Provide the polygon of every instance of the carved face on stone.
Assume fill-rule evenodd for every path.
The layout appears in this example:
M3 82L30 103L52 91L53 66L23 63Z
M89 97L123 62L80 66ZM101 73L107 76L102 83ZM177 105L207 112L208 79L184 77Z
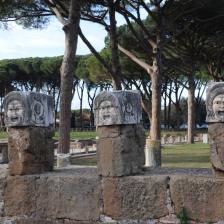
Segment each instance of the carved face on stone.
M6 113L8 119L10 123L12 123L14 125L21 124L23 122L24 116L24 107L22 103L18 100L13 100L8 103L8 107Z
M214 98L212 106L213 110L214 113L216 117L222 120L224 120L224 94L219 94L221 95L218 95Z
M99 106L99 120L104 123L112 123L116 121L116 107L113 106L111 101L107 100L106 101L102 101Z

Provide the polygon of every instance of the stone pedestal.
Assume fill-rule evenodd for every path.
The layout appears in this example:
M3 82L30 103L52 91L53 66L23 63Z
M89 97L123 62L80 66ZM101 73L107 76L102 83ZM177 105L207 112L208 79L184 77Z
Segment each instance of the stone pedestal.
M152 167L156 167L161 166L161 145L160 141L154 141L149 138L146 139L145 155L146 159L145 162L145 166Z
M208 144L208 134L202 134L202 141L204 144Z
M9 171L10 175L19 175L34 174L41 173L45 171L50 171L53 169L54 161L54 143L52 138L54 133L52 128L48 127L49 128L43 127L19 127L15 128L8 128L9 136L8 142L9 158L10 162L9 163Z
M70 166L71 165L70 158L71 160L71 155L69 154L57 154L57 168L61 168Z
M213 124L209 124L208 129L209 138L210 150L210 154L213 171L214 171L215 175L220 176L224 176L224 123L211 123Z
M141 125L121 125L117 126L108 126L98 127L97 132L99 139L97 145L97 154L98 174L104 176L124 176L139 173L142 169L145 162L144 150L145 140L145 135L144 130Z
M207 113L206 120L208 123L209 145L210 143L210 154L212 166L214 172L216 176L224 176L224 82L211 82L207 87L207 94L206 105Z
M4 109L4 119L6 127L8 127L8 145L9 167L9 175L21 175L36 174L53 170L54 160L54 142L52 138L54 133L54 129L53 125L54 121L53 104L53 97L44 94L31 92L13 91L6 96L3 103Z
M116 91L110 92L102 91L95 99L94 103L95 123L97 127L97 133L99 138L97 142L97 155L98 175L106 177L116 177L129 175L139 173L144 165L145 159L144 153L145 137L144 129L140 123L142 117L141 106L141 97L138 91Z

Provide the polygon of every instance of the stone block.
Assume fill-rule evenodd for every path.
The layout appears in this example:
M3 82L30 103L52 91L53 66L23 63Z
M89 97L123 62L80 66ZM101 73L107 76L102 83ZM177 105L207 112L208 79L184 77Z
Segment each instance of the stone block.
M99 219L101 195L100 187L100 183L97 176L80 176L68 175L63 172L59 174L50 172L52 173L41 175L11 176L7 180L5 195L5 216L18 216L37 217L44 220L50 219L54 220L61 219L65 219L77 221L88 221L93 223Z
M54 161L54 142L52 138L53 136L53 128L49 127L22 127L18 128L8 128L9 136L8 141L9 161L10 159L9 166L9 171L10 175L18 175L33 174L40 173L46 171L50 171L53 169Z
M83 221L79 221L66 219L60 219L56 220L54 219L48 220L50 219L46 220L42 219L28 218L27 219L23 218L19 218L15 220L14 219L13 223L9 223L12 224L97 224L97 222L92 222L94 221L89 222L88 220L88 222L84 221L83 223Z
M114 125L127 124L138 124L142 118L141 103L141 96L139 92L138 91L134 91L130 90L132 91L115 91L111 92L107 91L103 91L98 94L94 101L94 108L95 122L96 126Z
M215 173L218 175L223 173L223 177L224 175L224 123L210 123L208 129L209 138L210 150L210 157L212 165L213 168Z
M35 213L36 209L35 200L36 202L36 186L35 182L36 178L39 178L36 176L17 176L13 177L8 177L6 182L6 186L4 194L5 208L5 214L6 216L10 216L25 215L30 216Z
M167 194L167 188L168 180L167 176L128 176L130 177L116 178L103 178L103 206L104 210L103 213L113 219L118 220L124 219L125 220L131 219L136 220L144 220L154 218L159 218L164 216L168 214L168 210L166 206Z
M143 129L141 125L121 125L117 126L108 126L98 127L97 132L99 139L97 143L97 161L98 171L99 175L106 176L122 176L134 174L141 172L143 166L145 162L144 150L145 140L145 134Z
M54 116L53 97L49 96L45 94L31 92L13 91L5 96L3 104L4 108L4 120L7 127L30 126L41 126L46 127L50 126L54 124Z
M184 208L185 208L188 218L200 222L208 223L211 222L216 222L220 220L224 220L224 179L219 178L205 177L185 175L186 176L175 176L171 177L170 187L171 193L171 197L175 210L176 215Z

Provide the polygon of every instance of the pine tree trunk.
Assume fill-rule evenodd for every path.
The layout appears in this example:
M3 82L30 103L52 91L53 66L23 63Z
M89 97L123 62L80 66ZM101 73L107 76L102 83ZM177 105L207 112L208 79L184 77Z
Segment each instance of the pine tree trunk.
M168 107L168 119L167 123L168 125L167 124L169 130L171 126L171 107L172 103L171 99L172 91L170 88L169 95L168 100L169 98Z
M110 0L109 3L109 11L110 29L109 33L110 37L110 43L112 59L112 81L113 89L116 90L120 90L122 89L121 82L121 71L119 59L118 50L118 46L117 35L116 26L115 9L115 5L113 1L114 0Z
M195 117L195 102L194 104L195 84L194 77L193 75L189 75L188 80L189 84L188 95L188 129L187 133L188 131L187 137L188 135L188 143L194 143L194 135Z
M164 128L167 129L167 104L166 106L167 102L167 96L165 93L164 100L164 123L163 121L164 125Z
M161 132L160 125L161 107L161 92L160 77L158 72L157 71L158 68L155 67L155 74L151 76L152 86L152 116L151 123L150 136L151 140L157 141L155 140L160 140L160 136Z
M62 63L61 70L61 84L60 107L60 115L59 136L60 134L59 142L58 153L69 153L70 143L70 137L71 115L71 105L72 95L74 67L74 61L76 53L77 44L78 38L78 33L80 17L80 2L73 0L71 0L70 11L69 18L67 24L63 28L65 35L65 51Z

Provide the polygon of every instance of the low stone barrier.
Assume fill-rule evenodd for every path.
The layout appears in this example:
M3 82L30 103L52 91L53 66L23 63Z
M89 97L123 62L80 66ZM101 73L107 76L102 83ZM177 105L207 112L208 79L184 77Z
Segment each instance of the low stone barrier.
M214 178L210 169L172 169L164 168L145 171L141 175L121 177L105 177L101 179L98 177L96 168L75 168L71 167L66 169L57 169L50 173L8 177L6 181L4 197L5 206L4 211L4 217L0 218L1 223L5 223L1 220L15 220L11 223L26 224L26 223L45 224L77 224L83 223L87 224L100 223L139 223L143 224L154 223L179 223L177 216L184 208L188 219L194 221L194 223L215 223L224 221L224 178Z

